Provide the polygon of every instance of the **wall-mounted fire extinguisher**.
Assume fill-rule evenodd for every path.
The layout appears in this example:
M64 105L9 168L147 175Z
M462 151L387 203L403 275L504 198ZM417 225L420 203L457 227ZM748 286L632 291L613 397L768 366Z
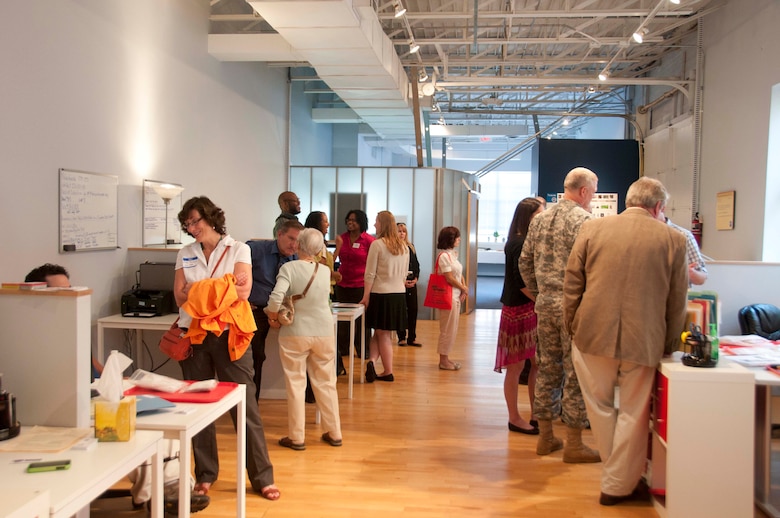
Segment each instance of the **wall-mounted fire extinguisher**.
M691 226L691 231L700 249L702 245L702 240L703 224L699 217L699 213L697 211L692 219Z

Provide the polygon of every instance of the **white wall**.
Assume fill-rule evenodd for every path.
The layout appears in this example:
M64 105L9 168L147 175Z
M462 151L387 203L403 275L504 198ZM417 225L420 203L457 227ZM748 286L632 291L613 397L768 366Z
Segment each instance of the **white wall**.
M776 0L731 0L704 21L705 71L703 106L700 208L704 223L703 253L721 260L762 260L767 162L767 139L772 86L780 82L780 58L777 51L780 47L780 3ZM735 230L718 232L715 228L716 196L718 192L736 190Z
M278 214L277 195L287 187L287 70L256 63L221 63L207 54L209 0L29 0L5 4L0 19L2 78L0 82L0 164L3 186L0 190L0 205L6 228L6 244L0 258L0 280L18 281L33 267L48 261L62 264L71 271L73 284L91 286L93 319L118 312L120 295L135 281L130 273L138 268L138 256L128 257L127 247L141 246L142 179L173 181L185 185L184 197L206 194L225 210L229 233L242 241L267 228ZM58 169L62 167L119 176L119 250L58 254Z

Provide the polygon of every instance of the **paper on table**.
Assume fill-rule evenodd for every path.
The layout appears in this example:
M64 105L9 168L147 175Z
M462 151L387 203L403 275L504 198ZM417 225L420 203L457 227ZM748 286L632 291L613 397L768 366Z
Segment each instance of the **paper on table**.
M5 452L43 452L54 453L63 451L69 448L91 433L90 429L59 427L35 426L28 429L23 429L19 436L13 439L0 443L0 451Z

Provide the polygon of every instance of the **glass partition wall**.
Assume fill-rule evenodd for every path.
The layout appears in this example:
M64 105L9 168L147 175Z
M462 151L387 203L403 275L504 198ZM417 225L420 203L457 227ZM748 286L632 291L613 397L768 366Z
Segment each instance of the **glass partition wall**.
M418 293L421 320L435 318L431 310L422 304L435 257L437 234L442 227L451 225L460 228L462 239L459 255L469 286L476 286L476 239L469 238L476 235L479 180L474 175L455 170L438 168L294 166L290 168L290 189L301 198L301 222L313 210L326 212L331 224L327 239L332 242L336 236L346 231L344 221L347 211L354 209L363 209L369 217L369 233L374 234L373 222L378 211L387 210L393 213L397 221L406 223L421 266ZM475 288L470 295L466 311L474 308Z

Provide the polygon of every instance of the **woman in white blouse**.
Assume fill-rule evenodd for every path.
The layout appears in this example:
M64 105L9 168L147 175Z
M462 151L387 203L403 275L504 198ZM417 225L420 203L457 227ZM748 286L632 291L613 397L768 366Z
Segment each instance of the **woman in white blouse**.
M462 274L462 266L458 259L458 248L461 242L460 231L456 227L448 226L440 231L437 242L438 256L437 255L438 270L452 287L452 310L439 310L440 333L437 350L439 354L439 370L457 370L461 369L461 364L450 360L449 355L455 342L459 321L461 304L468 295L468 288Z

